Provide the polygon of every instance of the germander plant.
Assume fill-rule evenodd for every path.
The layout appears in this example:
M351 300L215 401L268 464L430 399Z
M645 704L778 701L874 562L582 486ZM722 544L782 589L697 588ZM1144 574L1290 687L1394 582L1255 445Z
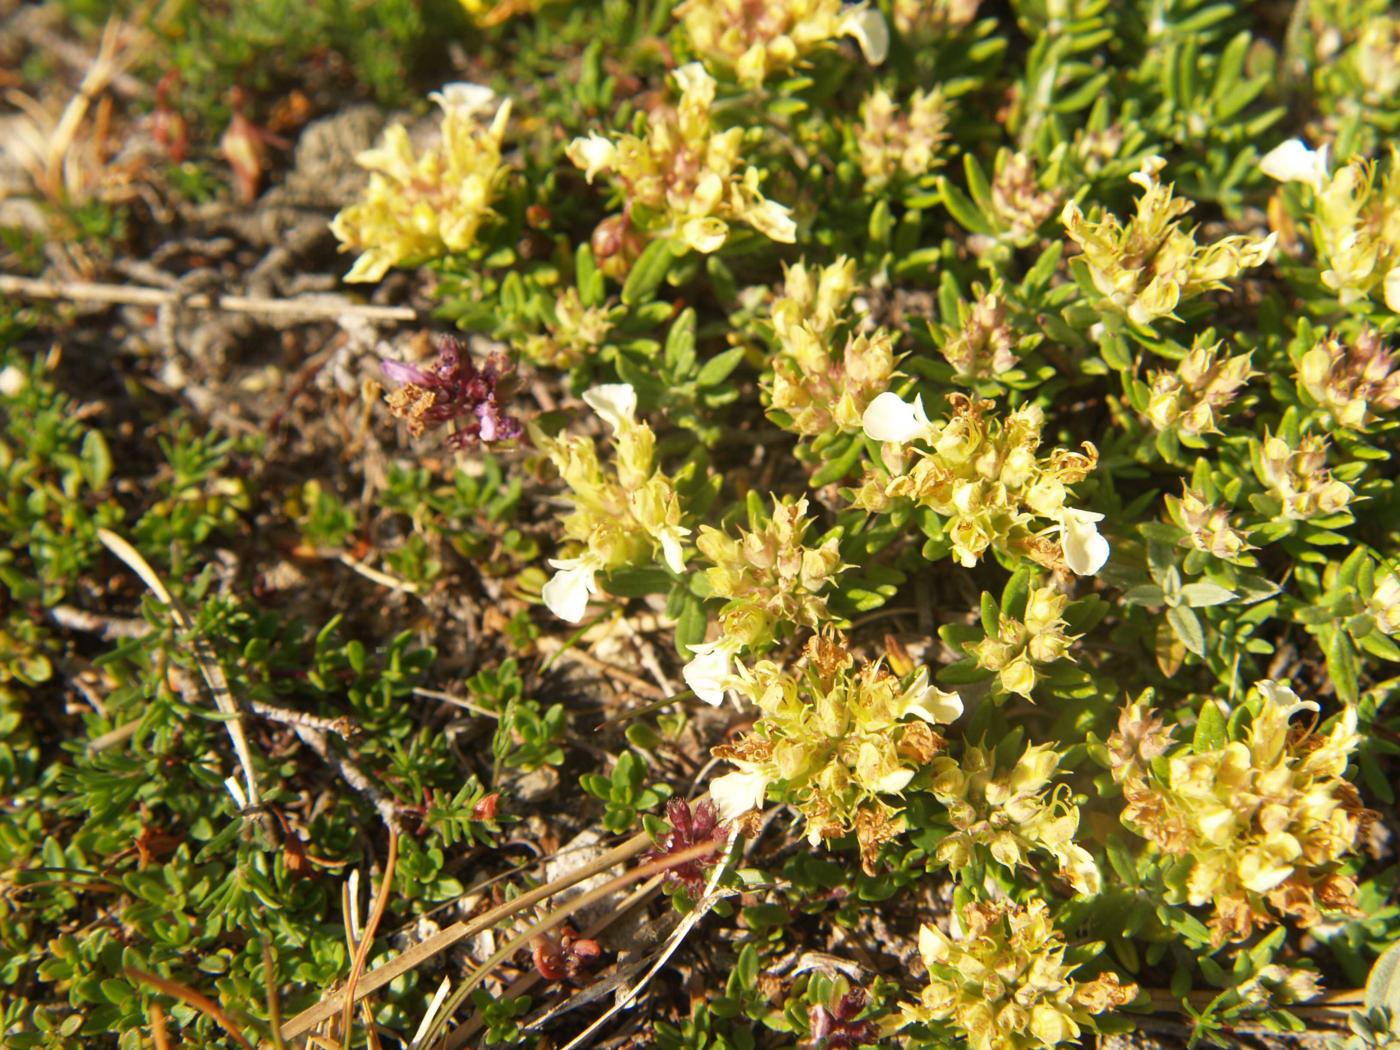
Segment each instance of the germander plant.
M1389 142L1400 63L1395 20L1376 4L1302 6L1285 33L1249 6L1185 0L759 4L692 0L679 4L463 3L481 32L483 85L446 84L421 144L398 124L361 160L369 185L331 224L358 283L427 270L441 316L459 329L436 361L390 360L382 422L407 422L388 500L424 549L460 503L474 530L459 546L474 558L500 516L529 517L531 532L480 570L520 605L493 677L468 684L493 726L494 775L558 771L571 805L606 833L651 832L649 857L625 877L671 884L667 904L685 912L694 1010L640 1021L661 1046L874 1045L1030 1050L1130 1028L1149 1013L1198 1041L1254 1026L1296 1031L1338 1006L1400 929L1393 848L1400 650L1400 499L1395 482L1400 318L1400 178ZM100 493L110 466L52 407L36 410L24 371L8 401L42 421L0 447L13 540L0 572L18 602L62 595L66 562L92 558L94 527L120 514ZM398 796L443 790L445 744L404 724L406 635L368 661L363 647L317 661L357 682L356 709L387 737L360 748L395 773ZM524 700L515 661L641 636L670 643L651 667L597 665L627 685L603 745L567 746L583 711ZM448 848L488 837L500 801L475 781L450 804L423 802L427 832L395 884L403 913L453 894ZM527 934L513 928L495 956L431 1008L416 990L389 1017L407 1035L481 1023L492 1041L529 1043L533 1029L477 987ZM6 627L8 682L48 678L50 640L17 622ZM64 943L44 979L87 996L102 945ZM485 460L494 480L518 488L498 512L478 484L456 500L432 476ZM346 510L307 488L307 535L348 543ZM275 642L210 598L203 612L257 654ZM30 797L57 790L27 771L29 741L14 727L14 780ZM79 864L28 828L8 857ZM1382 1039L1391 1016L1370 1012L1353 1024L1359 1041ZM56 924L65 902L50 891L42 922ZM851 992L861 966L880 975Z

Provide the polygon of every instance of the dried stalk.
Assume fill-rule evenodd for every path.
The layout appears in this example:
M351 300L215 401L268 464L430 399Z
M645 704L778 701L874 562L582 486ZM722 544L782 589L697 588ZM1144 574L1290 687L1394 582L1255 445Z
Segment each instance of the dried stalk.
M321 295L284 299L231 295L212 296L204 293L183 294L177 291L150 287L81 281L58 281L0 274L0 293L31 298L107 304L178 308L199 311L217 311L258 315L286 320L314 321L337 320L347 315L373 322L390 323L419 321L419 312L411 308L356 303L340 297Z
M481 932L555 894L634 857L649 848L651 841L649 834L641 832L577 870L490 910L475 919L460 921L442 930L363 977L355 989L355 998L369 994L462 940ZM305 1034L322 1021L340 1011L345 1000L344 992L337 992L327 996L319 1003L303 1011L284 1025L281 1032L283 1038L289 1040Z
M168 607L177 626L192 637L193 654L215 704L226 717L225 723L246 781L246 795L249 806L255 808L261 805L251 751L244 729L241 709L233 697L225 676L209 641L195 632L193 620L183 605L166 587L142 555L123 538L106 529L98 528L97 535L104 546L135 573L162 604Z

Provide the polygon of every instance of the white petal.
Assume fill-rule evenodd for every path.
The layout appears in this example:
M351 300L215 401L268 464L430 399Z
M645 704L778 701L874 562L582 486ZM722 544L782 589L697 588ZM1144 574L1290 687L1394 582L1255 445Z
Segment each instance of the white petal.
M469 118L474 118L488 111L491 107L495 98L495 93L489 87L467 82L446 83L440 91L431 93L429 99L440 106L445 113L453 113Z
M660 532L659 537L662 548L663 556L669 568L679 574L685 572L685 564L679 529L667 528Z
M1385 304L1394 312L1400 313L1400 265L1395 265L1389 270L1385 277L1383 287Z
M695 95L707 105L714 99L716 83L706 70L701 62L695 61L682 66L675 70L673 75L683 95Z
M582 398L612 429L615 433L621 428L624 420L630 423L634 417L636 406L636 394L634 389L629 383L598 385L584 392Z
M723 640L689 646L696 655L683 667L683 677L688 687L704 702L716 706L723 702L726 687L731 675L732 660L734 648Z
M715 779L710 785L710 796L717 809L719 818L723 822L730 822L763 805L769 780L764 773L756 771L737 771Z
M1296 181L1307 183L1319 192L1327 178L1327 146L1317 151L1312 150L1300 139L1291 139L1274 148L1260 160L1260 168L1263 173L1281 182Z
M577 623L581 621L585 613L589 598L596 591L595 568L579 559L550 560L550 565L558 570L542 589L542 597L546 606L558 617L570 623Z
M1108 559L1110 551L1108 542L1099 532L1096 524L1104 515L1065 507L1061 513L1061 539L1066 563L1071 571L1079 575L1093 575L1101 569Z
M888 53L890 39L888 27L881 13L873 8L863 6L849 13L843 21L842 32L854 38L867 61L872 65L879 65L884 61Z
M21 393L28 384L28 376L22 369L15 365L9 365L0 372L0 396L13 397Z
M1256 688L1268 703L1280 709L1279 713L1286 720L1299 710L1320 711L1320 706L1314 701L1302 701L1292 689L1273 680L1266 680L1256 682Z
M584 169L587 181L591 184L597 174L602 170L615 168L617 153L615 145L607 138L596 133L592 133L587 137L574 139L567 151L568 157L576 166Z
M900 768L886 774L874 784L874 790L883 793L896 793L903 790L914 776L914 769Z
M939 724L950 724L963 714L964 706L960 696L957 692L946 691L926 682L927 672L921 670L921 674L911 691L915 694L905 712L930 723Z
M873 440L883 442L905 443L919 437L928 438L931 426L921 402L921 396L917 396L912 404L906 403L895 393L888 391L877 396L866 409L862 418L863 431Z

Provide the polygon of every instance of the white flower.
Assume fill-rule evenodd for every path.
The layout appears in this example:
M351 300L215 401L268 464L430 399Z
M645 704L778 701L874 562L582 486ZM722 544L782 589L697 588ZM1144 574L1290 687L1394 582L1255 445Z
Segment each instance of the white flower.
M707 108L714 99L717 83L706 70L701 62L693 61L676 69L673 74L675 80L683 95L693 96Z
M689 647L696 655L683 668L683 677L688 687L703 701L714 706L721 704L731 675L732 662L737 646L726 639L722 638L715 641Z
M1279 709L1279 715L1286 720L1299 710L1320 711L1320 706L1314 701L1302 701L1292 689L1273 680L1266 680L1256 682L1256 688L1266 701Z
M964 705L958 692L948 692L928 683L928 671L922 668L907 693L911 698L905 712L927 722L937 724L950 724L963 714Z
M1102 514L1065 507L1060 511L1061 541L1066 563L1071 571L1079 575L1092 575L1098 572L1108 560L1110 549L1108 542L1099 532L1096 523L1104 519Z
M1297 181L1311 185L1316 192L1320 192L1328 177L1328 147L1324 145L1320 150L1313 151L1300 139L1291 139L1277 146L1261 159L1260 168L1263 173L1280 182Z
M576 166L584 169L586 179L591 184L598 172L615 169L617 154L616 146L607 138L594 132L587 137L575 138L567 150L568 157Z
M725 244L728 234L728 226L724 221L713 217L698 217L688 220L682 224L678 232L680 238L688 247L701 254L710 254L720 249Z
M582 398L612 429L615 434L623 425L624 420L629 423L633 421L636 407L636 394L634 389L629 383L598 385L584 392Z
M22 392L28 384L28 377L22 369L15 365L9 365L0 372L0 396L13 397Z
M685 572L685 563L682 545L682 538L690 533L690 529L679 526L668 526L663 528L656 534L661 545L664 559L668 567L674 572L678 574Z
M754 769L740 770L718 778L710 783L710 796L716 807L720 821L728 823L763 805L769 780L765 774Z
M931 440L933 428L922 405L921 396L916 396L912 404L906 403L895 393L887 391L877 396L866 409L862 417L862 425L866 435L876 441L904 444L916 438Z
M765 199L745 212L745 217L749 224L775 242L795 244L797 227L791 215L791 209L772 200Z
M1400 313L1400 265L1392 267L1387 273L1383 284L1384 302L1393 312Z
M578 623L583 619L590 596L597 591L595 577L598 567L596 561L586 556L572 559L550 559L549 564L559 571L543 586L541 594L545 604L555 615L569 623Z
M872 65L879 65L884 61L888 53L890 38L888 27L879 10L862 5L846 15L842 22L841 29L842 33L855 39L867 61Z
M440 91L429 94L429 99L440 106L445 113L456 114L470 119L474 119L490 110L496 95L489 87L467 82L446 83Z

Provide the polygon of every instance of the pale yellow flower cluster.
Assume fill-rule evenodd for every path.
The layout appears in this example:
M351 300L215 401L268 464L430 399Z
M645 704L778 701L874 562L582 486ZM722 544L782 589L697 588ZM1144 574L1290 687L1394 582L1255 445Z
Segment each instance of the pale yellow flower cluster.
M1400 577L1394 571L1387 571L1377 579L1373 593L1367 601L1367 611L1375 618L1378 630L1392 637L1400 637Z
M1255 549L1244 533L1231 526L1229 509L1217 507L1183 481L1182 497L1164 496L1170 515L1177 524L1187 531L1187 542L1196 549L1227 561L1234 561L1246 552Z
M794 69L813 51L833 45L846 35L855 39L869 63L879 65L888 53L888 30L878 10L868 2L846 5L839 0L686 0L675 10L696 53L714 68L731 71L742 84L760 86L769 76Z
M1010 900L970 903L960 911L957 935L950 937L928 924L920 931L920 953L928 970L928 982L916 1003L903 1004L904 1023L944 1023L973 1050L1036 1050L1078 1040L1083 1026L1092 1024L1092 1018L1133 1001L1137 994L1136 985L1122 985L1112 971L1083 982L1070 977L1079 965L1065 963L1066 941L1054 926L1046 903L1037 897L1022 905Z
M827 267L813 270L801 262L787 268L783 293L772 306L772 320L777 347L772 362L772 374L765 384L773 419L785 429L805 437L859 432L863 414L875 396L889 387L895 365L892 334L882 328L852 332L844 311L855 290L855 261L843 256Z
M1394 354L1385 347L1383 337L1375 329L1365 328L1346 345L1335 334L1325 337L1303 354L1298 367L1298 383L1311 399L1327 411L1340 426L1352 429L1361 429L1400 407L1400 371L1396 371Z
M1034 243L1038 229L1055 213L1063 197L1058 187L1042 187L1034 158L1026 152L1001 149L996 156L990 188L991 218L999 231L998 239L1020 248ZM974 252L978 250L979 235L969 245Z
M724 691L733 685L731 669L734 657L740 650L769 644L782 624L818 628L828 621L826 599L821 593L845 567L840 561L838 540L834 535L815 547L804 546L805 535L813 520L807 516L807 499L775 498L771 516L758 530L739 530L738 540L710 526L701 526L696 546L712 565L704 572L713 595L727 601L720 612L720 637L691 649L697 654L683 669L686 684L701 698L716 705L722 701Z
M762 176L758 168L743 162L744 127L716 131L711 118L717 84L698 62L676 69L674 76L682 94L675 108L661 106L649 113L646 137L623 133L615 141L596 133L574 140L567 149L568 158L585 173L590 184L599 173L609 175L624 192L631 226L653 237L673 237L688 248L703 253L715 252L726 243L732 223L745 223L776 242L794 243L797 229L787 208L763 196L760 187Z
M611 429L615 460L610 469L601 465L593 440L579 435L546 436L537 426L530 425L531 440L552 462L572 494L573 509L562 517L563 533L575 553L549 563L557 571L541 593L547 608L571 624L583 620L589 598L597 591L596 574L660 561L677 574L685 571L683 540L692 531L682 524L682 511L674 480L654 464L655 437L648 424L635 420L636 394L629 384L611 384L592 388L582 396Z
M1152 157L1129 179L1144 190L1137 202L1136 215L1125 224L1111 213L1096 221L1088 221L1074 202L1066 203L1061 217L1070 238L1080 247L1094 285L1103 296L1105 304L1137 324L1149 326L1163 317L1173 317L1180 302L1206 292L1226 287L1226 282L1246 269L1262 265L1272 252L1276 234L1260 240L1244 236L1230 236L1205 247L1197 244L1193 232L1183 228L1180 221L1194 206L1191 201L1174 197L1171 184L1163 185L1157 178L1166 163L1159 157Z
M1081 817L1067 784L1051 785L1061 757L1051 744L1029 746L1010 770L997 768L994 748L966 745L959 760L943 755L932 762L930 791L947 809L954 831L939 843L935 856L957 873L976 860L988 858L1013 873L1029 862L1029 854L1039 851L1056 859L1062 876L1079 893L1094 895L1101 889L1101 875L1090 853L1074 841Z
M1281 437L1271 434L1266 427L1264 441L1251 440L1251 454L1256 475L1272 497L1280 501L1282 517L1291 520L1304 520L1343 511L1355 495L1349 486L1336 478L1325 468L1327 441L1319 435L1309 435L1299 438L1296 449Z
M541 365L563 369L572 368L594 354L602 346L613 326L606 307L585 306L577 288L569 287L558 295L554 304L551 318L546 321L546 331L526 337L520 344L521 352L532 361Z
M970 646L968 650L980 668L996 672L1001 688L1029 699L1037 680L1036 667L1052 663L1064 657L1075 637L1065 634L1066 622L1062 616L1069 597L1048 587L1035 587L1030 590L1023 621L1004 614L1000 616L997 633Z
M738 770L714 781L710 790L723 819L732 819L762 804L769 789L802 814L810 844L856 832L864 869L871 874L880 845L903 829L897 797L942 746L942 738L929 726L950 723L963 713L959 695L932 687L923 668L906 682L878 663L857 664L839 639L815 635L806 646L803 665L791 670L767 659L739 669L732 688L758 707L762 715L745 738L716 748L714 754L733 763Z
M959 302L959 325L955 328L948 326L936 326L935 335L940 351L959 377L966 379L993 379L1015 367L1019 359L1018 350L1028 342L1028 337L1018 335L1008 320L1006 298L999 285L984 293L973 287L977 298L970 306Z
M452 84L431 96L443 110L438 142L416 155L404 125L390 125L380 146L359 154L355 161L371 175L362 199L338 212L330 227L340 242L340 250L360 252L345 280L352 282L377 282L393 266L414 266L451 253L466 251L475 244L480 226L492 215L491 207L502 173L501 147L511 107L509 99L501 103L488 124L482 118L493 103L492 92L473 84Z
M981 0L893 0L893 18L895 27L902 37L925 37L942 35L970 24L976 16Z
M1279 145L1261 160L1261 170L1278 181L1302 183L1311 190L1311 231L1324 285L1335 292L1344 306L1375 295L1379 291L1390 311L1400 312L1400 157L1393 148L1386 176L1380 179L1377 164L1373 160L1355 159L1329 174L1328 147L1315 151L1296 138Z
M1097 451L1086 442L1081 453L1060 449L1038 456L1044 413L1034 404L1021 405L1002 420L988 414L994 403L950 393L952 409L949 419L934 424L925 415L920 398L910 405L890 391L873 400L863 419L865 435L883 443L888 476L870 471L853 497L856 505L873 512L885 511L897 499L908 499L947 518L946 534L957 562L967 567L975 566L989 548L1024 555L1048 567L1066 566L1079 575L1095 574L1108 558L1110 548L1095 526L1103 516L1068 506L1068 487L1084 479L1096 467Z
M1344 773L1358 742L1356 709L1348 704L1326 734L1290 724L1295 712L1318 709L1316 704L1299 700L1292 690L1272 681L1258 682L1245 737L1205 751L1187 745L1171 746L1170 736L1139 702L1130 706L1109 745L1114 777L1124 789L1123 823L1168 857L1191 860L1185 883L1186 903L1214 908L1210 924L1216 944L1247 938L1256 927L1276 924L1280 915L1293 915L1304 927L1320 921L1322 911L1354 912L1356 885L1338 867L1355 848L1368 815Z
M949 107L940 88L915 91L901 107L882 87L876 87L864 98L860 108L861 123L855 128L855 140L859 153L859 160L868 190L877 190L900 176L915 180L927 174L943 162L938 150L947 138L946 129L949 118Z
M1209 433L1219 433L1217 422L1239 393L1257 373L1251 367L1252 352L1231 356L1221 354L1221 343L1206 345L1198 340L1174 371L1155 370L1148 373L1147 380L1150 390L1146 417L1158 431L1172 430L1194 437Z

